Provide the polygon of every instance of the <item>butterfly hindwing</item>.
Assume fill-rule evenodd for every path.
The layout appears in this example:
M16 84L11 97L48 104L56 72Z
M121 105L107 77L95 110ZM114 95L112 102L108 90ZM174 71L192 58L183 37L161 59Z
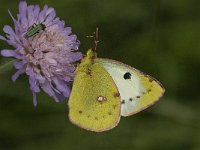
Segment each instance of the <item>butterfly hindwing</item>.
M154 103L162 96L164 92L164 88L162 86L158 81L151 77L134 68L117 61L112 60L108 59L103 59L97 58L99 59L94 60L101 65L106 69L113 79L118 88L121 98L121 115L124 116L128 116L136 113L146 108Z
M84 65L84 59L78 68L77 68L72 90L69 101L69 117L71 122L85 129L98 132L107 130L112 128L116 126L120 119L121 106L119 93L117 88L112 78L109 74L101 65L97 63Z

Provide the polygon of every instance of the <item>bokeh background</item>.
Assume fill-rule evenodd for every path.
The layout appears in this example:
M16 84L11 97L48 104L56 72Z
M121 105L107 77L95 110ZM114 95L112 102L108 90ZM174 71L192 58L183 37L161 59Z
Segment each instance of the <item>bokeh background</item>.
M112 150L186 150L200 150L200 144L200 82L200 0L104 0L28 0L28 4L39 4L43 7L45 3L57 10L57 16L66 21L66 26L72 26L73 31L81 42L80 50L85 53L87 49L91 47L91 40L87 39L85 35L89 35L94 31L96 27L100 27L100 42L98 48L98 53L99 57L106 57L120 61L135 67L151 75L161 81L166 89L166 92L163 98L153 106L133 116L125 118L121 118L119 125L115 128L109 131L101 133L95 133L83 130L70 123L67 116L68 112L67 101L58 104L54 102L52 98L43 93L38 94L38 105L35 109L32 104L32 96L26 76L21 76L14 85L10 79L15 70L11 68L0 74L0 150L68 150L66 149L74 150L78 149L87 150ZM3 27L6 23L13 26L13 23L7 12L8 8L14 14L18 13L18 1L14 0L0 0L0 34L4 36ZM0 49L10 48L5 42L0 41ZM6 61L1 56L0 63Z

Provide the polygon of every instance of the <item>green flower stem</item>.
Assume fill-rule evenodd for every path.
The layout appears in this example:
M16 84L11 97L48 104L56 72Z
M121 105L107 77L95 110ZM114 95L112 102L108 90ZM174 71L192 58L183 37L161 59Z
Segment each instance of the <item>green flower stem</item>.
M12 70L13 66L13 61L14 63L15 59L13 59L9 61L0 65L0 74L3 74L11 70Z

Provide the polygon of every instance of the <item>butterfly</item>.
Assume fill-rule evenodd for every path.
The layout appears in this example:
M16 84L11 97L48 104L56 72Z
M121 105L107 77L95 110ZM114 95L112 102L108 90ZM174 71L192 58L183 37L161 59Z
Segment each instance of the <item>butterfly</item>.
M139 112L143 110L153 104L157 101L163 96L165 90L159 81L148 75L132 67L117 61L109 59L102 58L98 58L96 52L96 45L94 49L89 49L86 56L82 60L75 72L75 76L71 93L68 103L69 111L69 118L72 123L84 129L96 132L100 132L112 129L119 123L121 116L129 116ZM95 40L95 44L97 45L98 40ZM96 38L98 33L96 32Z

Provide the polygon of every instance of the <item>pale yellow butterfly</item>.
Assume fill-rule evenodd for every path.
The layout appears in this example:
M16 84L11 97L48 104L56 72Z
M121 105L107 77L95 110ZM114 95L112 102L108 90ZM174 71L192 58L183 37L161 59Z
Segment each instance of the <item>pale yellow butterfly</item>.
M73 86L68 105L69 105L69 118L71 122L77 125L82 128L93 131L98 132L109 130L117 125L119 121L121 116L129 116L138 112L148 107L157 101L163 95L165 91L160 82L148 75L147 75L136 69L120 62L109 59L97 58L96 51L96 45L94 49L89 49L85 58L81 62L77 68L75 72L75 76ZM98 40L95 40L95 44L97 45Z

